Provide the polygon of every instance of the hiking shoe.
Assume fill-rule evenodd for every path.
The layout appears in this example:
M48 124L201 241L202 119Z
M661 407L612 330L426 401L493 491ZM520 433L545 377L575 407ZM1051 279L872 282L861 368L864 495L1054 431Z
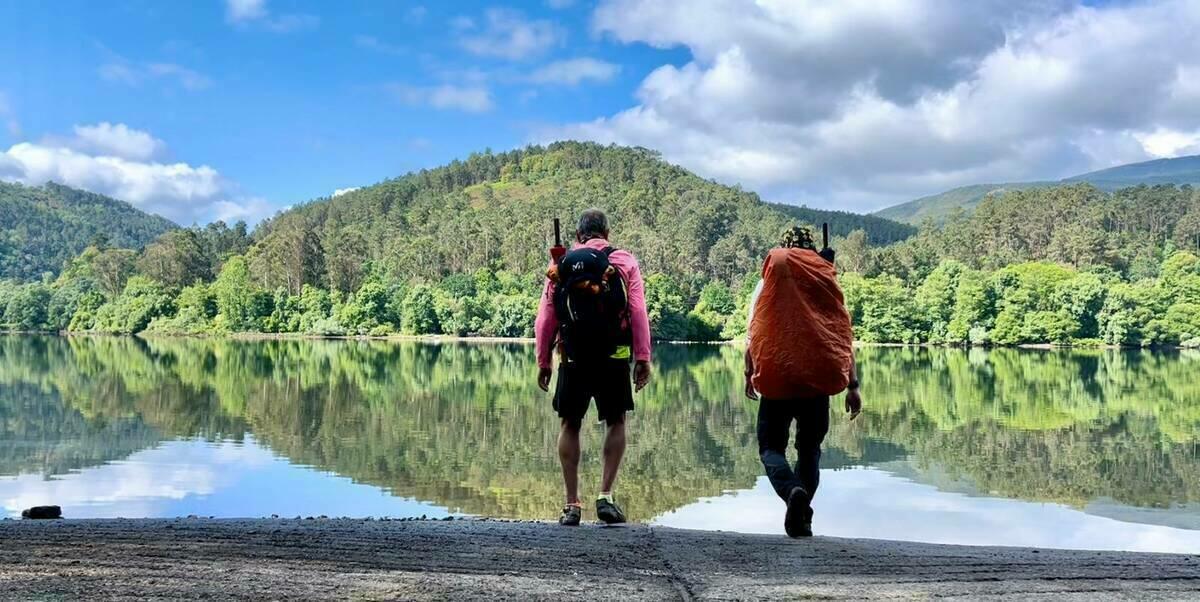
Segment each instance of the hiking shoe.
M812 517L811 500L807 491L801 487L794 487L788 497L787 510L785 517L785 531L789 537L795 538L804 537L809 537L813 536L811 523Z
M618 524L626 522L626 518L622 510L615 503L606 498L599 498L596 503L597 517L603 522L607 524Z
M579 526L581 521L581 507L578 505L566 505L563 509L558 523L562 526Z

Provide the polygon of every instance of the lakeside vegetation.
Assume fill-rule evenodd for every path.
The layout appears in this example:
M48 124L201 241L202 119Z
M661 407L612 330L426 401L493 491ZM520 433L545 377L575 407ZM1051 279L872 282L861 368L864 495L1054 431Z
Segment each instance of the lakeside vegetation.
M246 332L341 335L436 334L509 337L530 335L554 216L568 220L590 205L610 212L615 245L632 250L642 262L653 333L660 339L721 340L744 334L746 306L763 256L785 226L815 210L773 207L751 193L711 182L664 162L649 150L569 142L496 154L488 153L296 207L248 232L243 224L172 229L140 249L95 243L39 281L0 280L0 323L14 330L198 335ZM986 200L970 214L960 211L941 225L928 223L912 236L906 226L874 217L830 212L810 214L833 223L842 283L859 339L866 342L996 345L1026 344L1159 346L1200 344L1200 193L1187 186L1142 186L1107 193L1084 183L1012 192Z

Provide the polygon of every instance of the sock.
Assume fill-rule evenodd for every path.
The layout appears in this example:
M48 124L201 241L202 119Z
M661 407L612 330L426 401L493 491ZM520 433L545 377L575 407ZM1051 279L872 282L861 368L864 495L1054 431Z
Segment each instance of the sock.
M610 503L615 503L613 496L611 492L602 492L597 499L597 501L604 500L608 501Z

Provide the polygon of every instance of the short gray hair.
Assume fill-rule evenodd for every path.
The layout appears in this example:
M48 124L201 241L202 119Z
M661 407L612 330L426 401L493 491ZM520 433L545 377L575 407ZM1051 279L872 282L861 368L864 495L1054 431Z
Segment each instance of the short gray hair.
M576 232L577 237L582 241L598 237L607 238L609 232L608 219L605 213L601 209L592 208L582 212L579 220Z

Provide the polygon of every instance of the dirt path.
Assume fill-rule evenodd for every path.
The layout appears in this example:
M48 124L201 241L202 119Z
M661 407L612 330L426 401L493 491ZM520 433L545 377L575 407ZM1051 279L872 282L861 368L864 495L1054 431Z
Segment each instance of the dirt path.
M239 598L270 599L434 599L575 598L620 600L800 598L983 598L1013 595L1059 601L1105 599L1200 599L1200 556L1140 554L946 546L868 540L810 539L689 531L644 526L563 528L549 524L487 521L251 520L0 521L0 600Z

